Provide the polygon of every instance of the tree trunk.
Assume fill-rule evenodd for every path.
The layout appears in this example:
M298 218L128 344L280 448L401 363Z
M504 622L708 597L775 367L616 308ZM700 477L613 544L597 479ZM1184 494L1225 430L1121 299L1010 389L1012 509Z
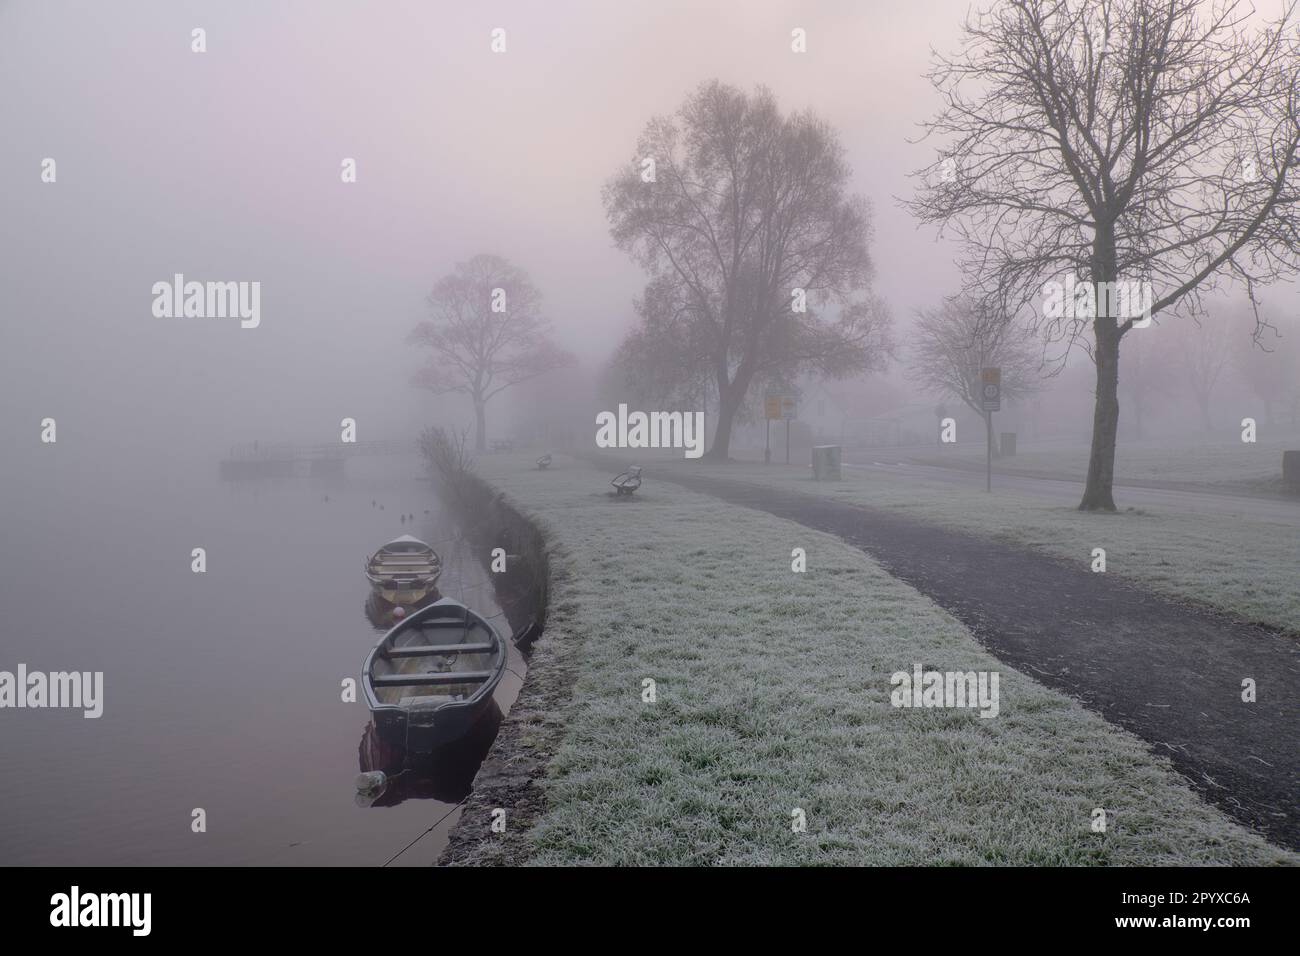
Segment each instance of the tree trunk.
M1116 511L1113 496L1113 473L1119 414L1118 387L1119 336L1115 318L1096 318L1094 325L1096 337L1095 353L1097 377L1092 440L1085 490L1079 509L1085 511Z
M712 446L704 456L710 460L727 461L729 457L729 446L733 422L745 390L738 381L720 390L720 397L717 422Z
M482 452L486 451L486 429L485 402L477 400L475 400L474 404L476 420L476 450Z
M719 392L718 418L713 445L704 456L712 460L725 462L729 460L729 447L734 420L748 391L754 372L746 368L743 362L731 382L726 382L721 371L718 378Z
M1121 337L1116 316L1105 314L1111 297L1096 295L1097 283L1116 281L1118 269L1113 222L1098 221L1095 233L1088 280L1092 281L1096 308L1094 321L1096 382L1093 431L1086 484L1079 511L1116 511L1113 496L1113 474L1119 415L1118 382L1119 349Z

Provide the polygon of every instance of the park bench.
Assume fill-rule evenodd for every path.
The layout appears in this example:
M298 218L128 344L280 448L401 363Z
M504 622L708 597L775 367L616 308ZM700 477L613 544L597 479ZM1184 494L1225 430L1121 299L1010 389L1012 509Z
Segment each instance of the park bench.
M615 477L611 482L618 495L632 495L641 485L641 466L633 465L626 471Z

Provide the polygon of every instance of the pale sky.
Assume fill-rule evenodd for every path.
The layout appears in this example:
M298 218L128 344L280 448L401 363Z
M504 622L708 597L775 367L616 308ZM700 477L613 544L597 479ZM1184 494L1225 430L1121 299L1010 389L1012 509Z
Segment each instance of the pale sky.
M855 188L875 205L877 287L900 323L958 288L952 250L915 224L893 198L911 194L908 172L931 161L929 147L907 143L939 102L923 78L932 47L952 49L966 0L808 0L804 2L321 2L11 2L0 4L0 204L4 209L2 389L5 439L30 436L33 420L64 413L70 429L130 443L143 422L198 452L253 438L333 441L340 417L356 416L364 438L402 437L427 419L435 399L407 385L418 360L402 339L424 315L423 295L456 262L483 251L502 254L532 273L561 342L590 365L604 361L628 328L644 275L612 246L600 199L601 184L633 154L637 134L653 114L675 111L689 90L708 79L772 87L784 109L812 107L839 131L854 169ZM180 271L193 279L261 281L263 318L256 331L225 320L174 321L152 317L150 287ZM342 158L357 159L359 182L340 183ZM807 30L808 53L790 52L790 30ZM489 51L492 28L507 29L507 53ZM57 184L39 181L44 157L57 160ZM192 53L190 31L207 31L207 53Z

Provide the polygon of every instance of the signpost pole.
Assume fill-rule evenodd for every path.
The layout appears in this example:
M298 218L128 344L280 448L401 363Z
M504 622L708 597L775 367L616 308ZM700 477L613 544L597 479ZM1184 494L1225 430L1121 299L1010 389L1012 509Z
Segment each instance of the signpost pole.
M991 492L991 465L993 446L993 436L992 415L994 411L1000 410L1001 394L1001 369L996 366L981 369L980 382L981 405L986 421L986 492Z
M992 419L993 412L991 410L986 413L987 431L986 454L986 492L991 492L991 465L993 436Z
M784 419L786 423L786 463L789 465L790 422L795 416L796 403L793 398L776 394L765 395L764 404L764 414L766 427L765 448L765 463L770 463L771 458L770 445L770 422L774 419Z

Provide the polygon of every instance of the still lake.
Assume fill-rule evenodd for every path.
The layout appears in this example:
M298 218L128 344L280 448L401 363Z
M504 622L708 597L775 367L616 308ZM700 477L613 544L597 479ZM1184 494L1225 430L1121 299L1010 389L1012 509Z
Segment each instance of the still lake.
M87 720L79 710L0 710L0 864L125 865L380 865L418 837L393 865L427 865L436 860L458 811L420 838L466 791L474 766L460 766L366 806L353 788L369 714L359 688L355 704L341 701L342 680L359 677L363 659L381 633L368 617L363 559L381 544L405 532L431 543L444 559L441 593L468 604L508 633L482 562L438 503L420 458L413 455L349 460L344 478L291 478L219 482L216 466L185 473L186 481L141 483L56 469L10 503L0 555L0 669L104 671L104 714ZM496 695L504 710L518 692L523 665L512 646L509 668ZM207 572L191 571L191 550L206 548ZM206 833L191 832L193 809L206 810Z

